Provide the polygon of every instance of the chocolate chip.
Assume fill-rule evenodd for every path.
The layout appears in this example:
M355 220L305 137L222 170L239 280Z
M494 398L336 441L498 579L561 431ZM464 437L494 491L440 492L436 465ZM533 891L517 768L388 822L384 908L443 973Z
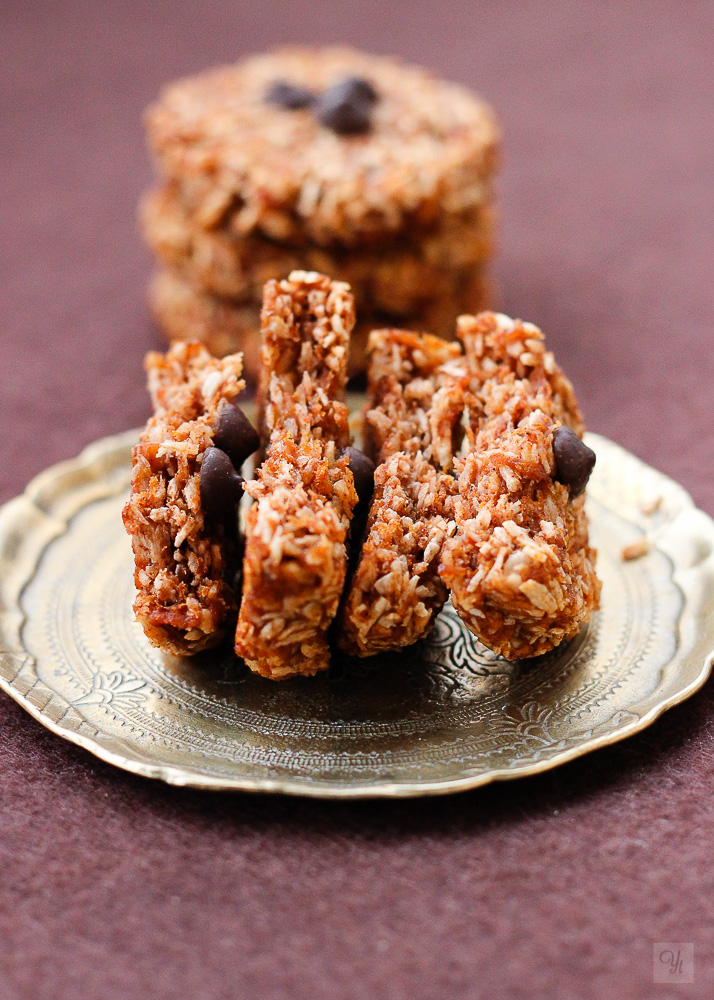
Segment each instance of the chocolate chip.
M343 79L337 86L342 87L346 95L360 99L370 104L376 103L378 99L378 94L371 82L364 78L354 76Z
M208 447L205 452L200 470L199 481L202 508L212 516L219 517L230 515L243 495L243 479L236 471L228 455L218 447Z
M288 110L297 110L309 107L315 100L314 96L309 90L280 79L271 85L265 95L266 101Z
M374 480L375 464L361 451L353 447L347 447L344 452L348 459L349 467L353 475L355 488L360 502L370 499L374 489Z
M553 450L555 461L555 480L567 486L572 499L583 494L595 464L596 460L595 453L587 446L573 430L565 426L558 426L553 433Z
M336 84L325 91L319 98L315 107L315 116L321 124L340 134L361 133L369 129L371 122L371 112L374 101L362 93L363 88L356 86L353 78Z
M259 435L239 406L233 403L226 403L220 410L218 423L214 436L215 445L226 453L237 468L241 466L245 460L259 448L260 444Z

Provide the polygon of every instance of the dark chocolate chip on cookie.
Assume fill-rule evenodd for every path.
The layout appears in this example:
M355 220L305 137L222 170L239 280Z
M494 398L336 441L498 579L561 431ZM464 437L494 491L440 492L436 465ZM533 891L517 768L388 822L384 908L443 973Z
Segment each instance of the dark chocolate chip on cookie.
M349 78L332 86L323 92L316 103L314 112L317 119L321 124L340 134L354 134L367 132L370 128L372 109L376 99L376 93L368 82L357 78Z
M371 104L377 103L378 98L378 94L372 83L363 77L351 76L340 81L339 85L342 89L344 93L348 95L352 98L363 100Z
M374 480L375 464L360 450L350 446L344 451L348 459L349 467L353 475L355 488L359 501L369 500L374 490Z
M211 447L206 449L200 469L199 480L201 503L206 512L217 517L229 515L242 498L244 480L236 471L228 455L219 448Z
M575 498L584 492L596 461L595 454L570 427L558 426L553 433L553 450L556 468L554 478L559 482L568 487L571 497Z
M265 100L269 103L274 104L287 110L299 110L309 107L315 100L314 94L305 88L295 85L283 80L279 80L272 84L268 89L265 95Z
M233 403L226 403L220 410L218 423L214 436L214 444L226 453L236 467L240 467L246 459L260 447L260 439L258 433L252 425L241 408Z

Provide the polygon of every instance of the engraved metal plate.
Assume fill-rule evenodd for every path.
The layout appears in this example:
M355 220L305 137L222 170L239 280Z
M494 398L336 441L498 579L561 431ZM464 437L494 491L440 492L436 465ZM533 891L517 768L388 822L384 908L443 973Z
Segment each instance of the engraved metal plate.
M0 685L41 723L103 759L131 771L179 785L269 791L325 797L411 796L449 792L541 771L643 729L663 711L697 691L710 672L714 642L714 523L695 507L683 489L608 440L588 435L599 459L589 489L589 515L603 586L602 609L574 641L540 658L511 665L483 648L447 606L428 641L403 652L360 661L339 657L325 676L276 683L251 675L228 646L192 659L167 658L150 646L132 616L133 585L131 548L119 515L128 487L132 432L95 443L73 461L50 468L0 512ZM625 562L621 550L645 536L650 550L640 558Z

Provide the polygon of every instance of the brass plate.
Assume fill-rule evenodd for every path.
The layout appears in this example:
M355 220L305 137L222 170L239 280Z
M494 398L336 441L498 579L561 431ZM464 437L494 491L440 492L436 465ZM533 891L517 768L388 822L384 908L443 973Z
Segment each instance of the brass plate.
M150 647L132 616L132 556L120 515L128 485L130 450L136 431L94 443L75 460L52 467L0 511L0 685L46 727L121 768L172 783L212 789L244 789L326 797L413 796L444 793L538 772L642 730L666 709L693 694L710 673L714 641L714 523L694 506L683 488L596 434L587 438L599 457L587 499L603 588L602 609L574 641L539 659L511 665L483 648L447 606L429 641L404 653L360 661L337 658L328 675L276 684L251 675L227 647L192 659L171 660ZM628 563L621 558L622 547L644 537L650 539L649 553Z

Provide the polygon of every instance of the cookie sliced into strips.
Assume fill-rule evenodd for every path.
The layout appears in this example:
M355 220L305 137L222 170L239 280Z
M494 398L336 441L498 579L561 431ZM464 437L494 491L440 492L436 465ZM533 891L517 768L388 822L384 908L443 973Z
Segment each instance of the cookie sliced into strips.
M146 365L154 412L132 454L131 495L123 510L124 525L131 538L135 561L135 582L138 592L134 605L135 614L152 644L173 655L194 654L217 643L235 619L237 607L233 586L237 557L237 520L234 507L241 495L240 478L227 455L216 447L215 437L222 417L244 387L240 353L217 360L198 343L175 343L165 355L153 351L147 356ZM208 497L201 481L201 470L207 455L222 475Z
M242 601L236 635L235 650L255 672L274 679L314 674L330 665L326 633L336 613L348 568L346 541L357 496L345 449L349 444L348 411L343 399L346 380L349 337L355 318L350 286L316 273L295 271L285 280L266 283L261 321L263 374L260 389L265 456L254 481L245 488L255 501L246 514Z
M369 343L368 407L365 413L365 437L367 452L378 462L365 534L341 612L338 639L340 647L353 655L365 656L410 645L426 635L446 599L447 589L437 573L443 544L455 528L451 507L456 482L449 473L459 438L466 376L460 346L430 335L392 329L373 331Z
M485 645L510 660L542 654L576 633L599 603L600 585L595 573L595 552L589 545L583 491L595 455L582 443L583 423L572 387L545 347L543 335L537 327L498 313L459 317L457 333L463 343L470 376L470 422L468 454L457 461L458 495L453 503L457 530L444 547L440 573L460 617ZM554 452L554 440L570 451L561 458L563 469L559 469ZM580 470L578 483L574 483L573 468Z

